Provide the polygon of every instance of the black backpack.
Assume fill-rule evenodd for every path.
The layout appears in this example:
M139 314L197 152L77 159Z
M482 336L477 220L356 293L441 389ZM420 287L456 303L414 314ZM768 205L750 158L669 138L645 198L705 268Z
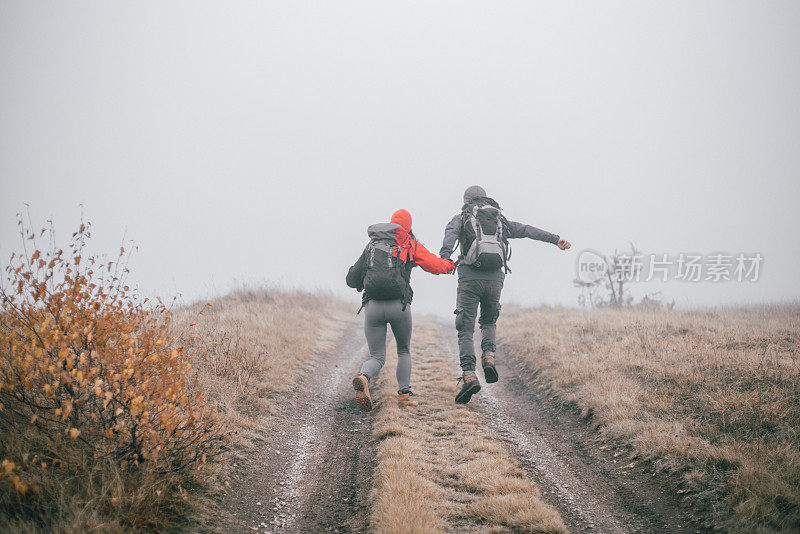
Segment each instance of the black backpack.
M462 206L462 221L459 239L461 246L461 254L460 263L467 265L479 270L488 271L504 268L506 272L510 272L507 265L510 254L510 249L508 241L508 224L497 202L487 197L479 197Z
M413 263L409 261L405 262L392 255L393 250L397 245L396 241L383 239L375 240L369 242L368 251L368 258L364 280L364 290L371 300L391 300L400 299L405 304L410 303L410 274Z

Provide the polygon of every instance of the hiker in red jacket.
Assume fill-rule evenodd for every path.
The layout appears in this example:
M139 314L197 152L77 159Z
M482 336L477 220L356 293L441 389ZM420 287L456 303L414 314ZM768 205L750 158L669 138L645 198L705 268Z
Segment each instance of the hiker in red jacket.
M417 265L431 274L448 274L454 270L454 263L448 259L442 259L431 253L416 239L411 231L412 218L408 211L401 209L393 214L389 223L378 223L367 228L370 241L355 264L350 268L346 278L347 285L363 293L362 306L365 310L365 332L371 357L362 365L361 372L352 380L358 406L364 411L372 410L372 402L369 391L369 382L376 377L385 362L387 324L391 325L397 346L398 361L396 373L398 384L398 403L400 407L417 405L410 388L411 362L409 349L412 330L411 305L413 294L410 284L411 269Z

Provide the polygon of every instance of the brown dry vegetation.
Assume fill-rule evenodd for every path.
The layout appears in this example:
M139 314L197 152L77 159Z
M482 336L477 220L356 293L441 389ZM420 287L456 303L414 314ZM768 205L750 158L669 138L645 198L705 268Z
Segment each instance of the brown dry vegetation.
M457 370L452 358L443 347L441 331L435 323L420 321L415 324L412 348L413 369L412 386L420 405L414 408L398 408L396 401L396 354L393 347L389 348L386 365L373 386L373 397L377 402L373 431L379 442L370 529L379 532L407 532L411 533L453 531L488 532L523 531L562 532L566 529L557 511L540 500L540 492L527 477L491 430L483 428L478 417L468 406L454 404Z
M84 242L90 233L83 223L67 249L37 247L37 238L47 233L47 228L37 235L20 223L24 246L21 255L12 255L0 295L0 531L59 532L155 530L168 531L182 527L197 500L188 499L189 492L203 486L205 463L217 456L220 440L213 414L191 374L190 356L170 333L170 312L159 303L147 306L133 296L125 282L126 267L119 260L108 262L96 257L83 257Z
M566 403L574 403L597 424L601 436L630 445L634 455L680 477L680 487L717 527L742 531L793 531L800 528L800 306L777 306L709 311L685 311L525 309L507 307L501 322L502 350L518 357L536 377L536 381Z
M231 439L232 451L236 456L245 453L252 447L252 439L260 430L259 416L275 415L283 408L281 395L290 390L309 369L315 355L333 347L345 329L351 328L352 307L334 298L307 293L262 289L241 289L205 304L199 303L176 311L175 328L191 332L188 343L196 355L195 363L200 383L217 409L220 426Z

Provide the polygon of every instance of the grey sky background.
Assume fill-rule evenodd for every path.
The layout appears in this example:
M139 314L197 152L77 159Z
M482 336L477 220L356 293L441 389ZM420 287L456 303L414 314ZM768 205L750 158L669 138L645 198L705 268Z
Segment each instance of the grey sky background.
M478 183L500 202L509 218L560 234L574 242L571 252L533 241L516 241L503 301L576 305L574 260L584 247L609 252L633 242L646 252L761 252L765 258L759 283L686 284L672 281L658 288L683 306L788 300L800 298L800 210L800 3L791 1L623 2L32 2L3 0L0 4L0 251L4 263L19 244L14 215L28 202L37 225L52 217L65 240L78 224L81 202L94 226L93 250L115 252L125 232L140 248L132 264L134 280L145 294L167 297L180 293L186 301L226 292L236 283L262 283L324 290L357 299L344 285L344 274L366 244L366 227L402 207L412 211L416 236L437 253L446 221L459 211L464 187ZM451 313L455 298L455 278L414 271L415 308L421 312Z

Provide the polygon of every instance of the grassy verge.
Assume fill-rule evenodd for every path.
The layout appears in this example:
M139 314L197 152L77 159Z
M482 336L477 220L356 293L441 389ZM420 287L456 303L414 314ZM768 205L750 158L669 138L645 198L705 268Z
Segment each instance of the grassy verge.
M710 311L580 310L505 308L500 327L502 350L518 357L530 370L539 384L551 390L562 401L575 404L597 424L601 436L629 444L636 457L646 459L680 477L680 489L718 527L742 531L796 531L800 526L800 306L786 306Z
M419 407L399 409L396 402L396 354L393 347L389 348L386 365L373 386L373 396L377 401L373 432L379 441L370 528L377 532L407 532L411 533L453 531L488 532L517 531L566 532L558 512L540 500L540 493L515 462L501 442L489 429L483 428L477 415L467 406L454 404L457 370L453 361L443 347L440 329L435 323L420 321L415 324L412 348L413 370L412 387L419 402Z
M265 415L278 415L285 407L285 396L309 370L316 354L332 348L341 337L344 329L351 328L352 307L334 298L306 293L260 289L237 291L211 301L211 305L199 303L177 311L176 328L190 332L189 342L198 356L195 361L199 382L217 409L222 427L230 438L233 453L246 453L252 446L251 439L260 429L259 418Z

